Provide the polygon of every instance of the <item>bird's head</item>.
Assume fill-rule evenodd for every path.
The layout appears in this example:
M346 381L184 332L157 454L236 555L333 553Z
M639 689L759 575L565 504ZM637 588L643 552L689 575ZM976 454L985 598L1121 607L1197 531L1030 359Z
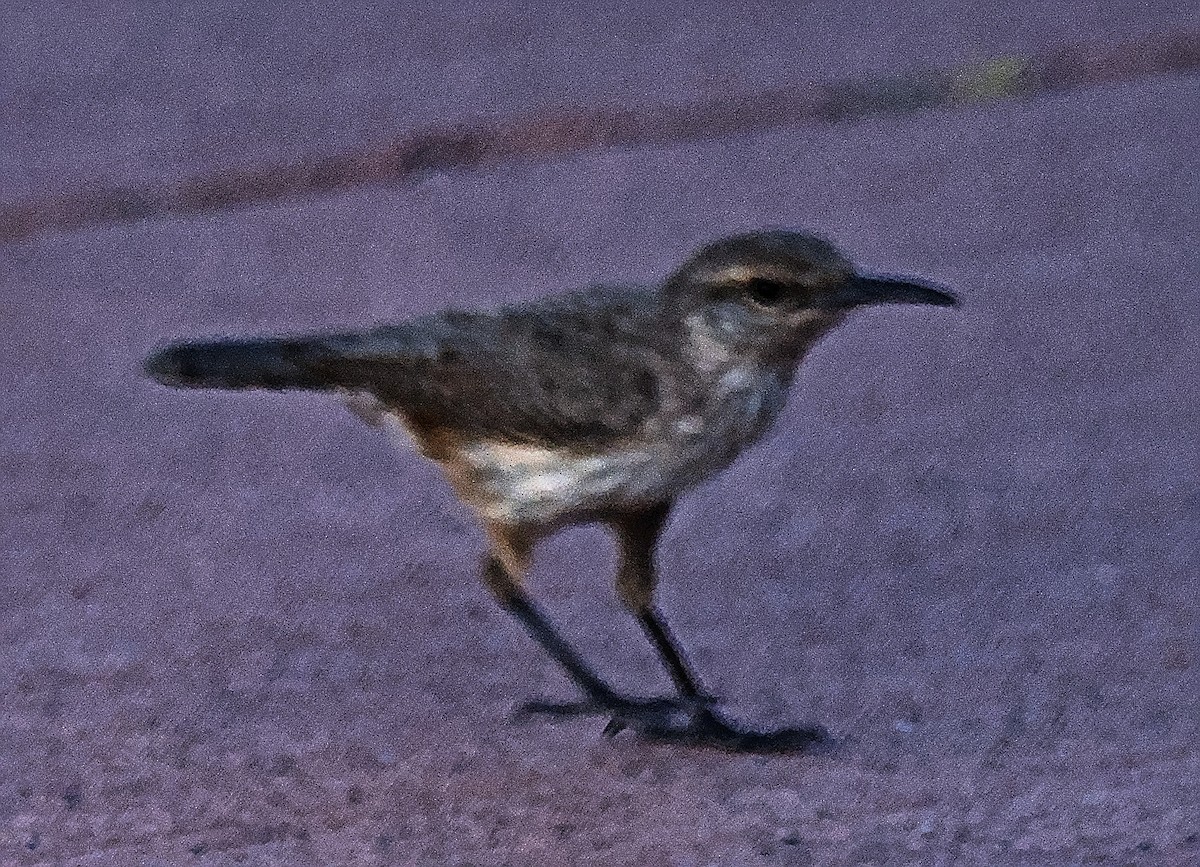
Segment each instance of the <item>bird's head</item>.
M718 339L725 337L729 343L769 352L800 352L854 309L865 305L894 303L954 306L958 300L945 290L909 278L861 274L831 243L812 235L792 231L772 230L737 235L716 241L701 248L666 280L663 296L679 306L691 322L700 322Z

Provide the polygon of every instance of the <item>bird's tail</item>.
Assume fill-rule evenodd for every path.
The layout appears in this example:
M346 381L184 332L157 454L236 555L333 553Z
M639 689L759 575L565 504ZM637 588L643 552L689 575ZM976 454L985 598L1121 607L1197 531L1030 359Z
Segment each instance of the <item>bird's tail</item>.
M276 390L293 389L329 390L354 385L356 365L352 363L356 346L362 339L357 335L327 335L323 336L176 343L149 356L144 363L146 373L162 384L184 388L244 389L258 388Z

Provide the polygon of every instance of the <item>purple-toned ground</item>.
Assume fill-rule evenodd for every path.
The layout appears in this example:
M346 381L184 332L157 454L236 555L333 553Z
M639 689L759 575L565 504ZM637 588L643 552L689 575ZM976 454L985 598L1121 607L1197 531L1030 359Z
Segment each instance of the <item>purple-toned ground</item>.
M1018 101L656 148L620 149L237 210L47 236L0 246L0 865L385 865L1190 864L1200 860L1198 701L1197 246L1197 79L1175 74ZM739 718L763 726L818 720L848 739L832 754L762 758L603 738L600 721L511 721L522 698L570 696L568 685L475 580L483 537L431 466L400 452L333 402L310 396L169 392L139 376L143 353L169 337L365 325L452 305L490 305L604 280L656 280L696 244L732 230L770 224L818 228L872 268L912 271L954 286L966 300L960 312L884 308L862 314L810 357L774 436L680 503L662 550L662 605L710 686ZM360 146L426 123L575 105L656 103L1033 51L1062 42L1195 29L1181 4L1006 4L988 11L885 3L848 14L832 2L730 10L586 11L506 2L414 14L236 3L12 4L0 9L0 202L45 198L94 185L149 182ZM567 532L538 553L537 595L610 677L629 689L666 690L665 676L609 590L612 552L599 530Z

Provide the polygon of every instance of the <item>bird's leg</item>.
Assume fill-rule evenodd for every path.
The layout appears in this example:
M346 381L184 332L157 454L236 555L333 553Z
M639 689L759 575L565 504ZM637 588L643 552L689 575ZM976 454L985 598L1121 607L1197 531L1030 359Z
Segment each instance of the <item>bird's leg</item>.
M632 611L663 661L689 711L681 724L674 717L667 721L614 718L607 731L614 733L627 725L634 727L642 735L656 741L713 747L738 752L772 753L801 751L829 740L828 734L818 726L763 732L745 730L733 724L711 707L715 700L703 692L699 680L690 668L662 616L652 604L656 575L653 558L658 539L668 514L669 505L665 504L643 511L624 515L611 522L621 544L621 560L617 578L617 591L623 603Z
M624 514L611 522L620 546L620 559L616 582L617 593L624 605L633 613L662 660L682 698L693 707L696 714L710 713L706 706L715 700L702 692L699 680L686 662L683 654L662 616L653 605L653 596L657 581L653 558L659 537L669 512L669 504L663 503L641 511Z
M527 566L531 541L514 531L497 532L497 528L490 528L493 541L493 550L485 562L484 573L485 582L503 608L516 618L526 631L565 672L587 697L583 702L567 703L531 702L523 706L523 711L530 713L544 713L558 716L596 714L634 717L664 725L670 714L678 709L676 703L667 700L631 698L621 695L605 683L587 663L558 633L523 588L520 578Z
M684 697L698 702L710 700L706 696L703 700L697 677L686 663L676 641L672 635L661 615L652 605L636 613L637 619L658 652L679 692Z
M603 714L612 718L604 731L611 736L628 727L655 741L711 747L742 752L778 752L802 750L827 739L820 728L791 729L766 733L746 731L733 726L709 707L713 700L703 694L661 616L651 606L654 583L653 547L666 516L666 507L643 516L647 520L625 521L615 524L622 542L622 567L618 574L618 589L624 602L631 607L662 657L681 695L679 699L642 699L623 696L608 686L557 632L522 587L521 579L527 567L532 541L516 531L499 532L492 526L493 549L485 564L484 578L502 606L521 622L526 631L568 675L587 697L583 702L567 703L532 702L524 706L523 711L557 716Z
M488 560L485 566L488 584L497 597L501 605L519 621L527 632L593 702L603 704L616 698L615 692L603 682L591 668L557 632L529 596L506 572L504 565L493 555Z

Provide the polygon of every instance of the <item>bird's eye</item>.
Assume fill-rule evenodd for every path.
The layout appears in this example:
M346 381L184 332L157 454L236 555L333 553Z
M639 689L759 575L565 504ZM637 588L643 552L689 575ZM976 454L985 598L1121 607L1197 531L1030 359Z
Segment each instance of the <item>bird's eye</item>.
M779 304L786 298L786 288L779 282L763 278L752 278L745 286L746 293L753 302L765 306L774 306Z

